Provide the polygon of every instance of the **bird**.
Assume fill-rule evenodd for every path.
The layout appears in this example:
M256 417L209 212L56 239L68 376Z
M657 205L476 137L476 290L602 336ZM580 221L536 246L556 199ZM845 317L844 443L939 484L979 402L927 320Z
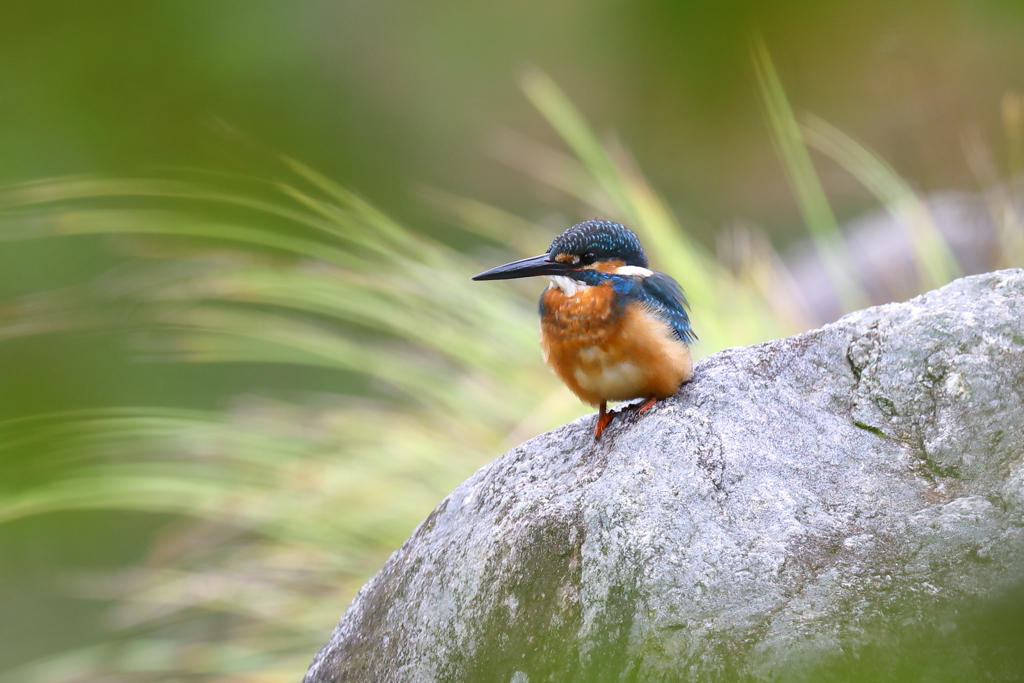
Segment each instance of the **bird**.
M591 219L572 226L553 239L546 253L497 266L471 278L477 281L499 280L543 276L551 281L539 299L540 337L543 359L576 396L600 410L593 433L598 442L615 415L607 410L608 402L645 398L637 413L643 414L659 400L672 396L694 375L690 347L697 340L687 313L688 303L680 285L669 275L649 268L648 259L637 235L622 224L608 220Z

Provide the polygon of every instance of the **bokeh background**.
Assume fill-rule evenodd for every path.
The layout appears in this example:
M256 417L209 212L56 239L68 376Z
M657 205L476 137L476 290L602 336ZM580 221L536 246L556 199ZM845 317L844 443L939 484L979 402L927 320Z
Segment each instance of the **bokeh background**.
M628 2L305 1L5 2L0 39L0 681L297 680L355 592L453 485L513 444L586 412L542 367L535 339L537 283L472 284L469 275L505 259L537 253L565 226L598 215L622 220L641 233L657 265L681 280L692 302L698 356L823 324L858 306L906 298L964 273L1024 264L1017 178L1024 167L1024 5L1013 0Z

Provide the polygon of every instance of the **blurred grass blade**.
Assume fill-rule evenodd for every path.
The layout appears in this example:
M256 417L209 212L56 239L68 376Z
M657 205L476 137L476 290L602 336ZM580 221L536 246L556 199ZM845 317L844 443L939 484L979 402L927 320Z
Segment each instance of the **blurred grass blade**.
M545 252L551 241L550 231L537 224L506 211L477 200L455 195L436 188L422 187L419 194L427 201L444 211L453 215L459 220L459 225L469 231L513 248L522 256L530 256Z
M203 204L224 205L252 211L257 214L279 218L315 231L337 237L344 237L336 222L322 219L308 212L279 201L270 201L252 193L225 191L190 182L172 179L118 178L100 178L81 176L41 180L7 186L0 193L0 210L32 209L37 210L53 204L54 215L63 215L62 209L77 201L91 201L104 198L119 199L132 198L173 200L177 204L176 210L180 211L182 202L193 201ZM38 233L43 237L48 233ZM139 228L146 227L144 222Z
M625 220L615 199L608 195L596 181L589 169L575 156L538 142L514 131L500 130L489 138L486 147L491 156L540 183L579 201L586 215L596 214Z
M846 310L854 310L868 305L869 300L857 278L836 219L801 135L799 127L763 39L758 37L753 46L753 62L763 104L772 139L805 222L838 297Z
M551 185L557 188L573 187L575 196L598 198L591 204L597 212L607 205L614 207L613 217L626 222L648 246L648 254L653 264L671 274L680 282L691 304L701 342L696 349L697 357L732 344L763 341L795 330L794 321L779 318L757 291L743 286L709 252L686 233L665 203L647 182L626 150L615 142L602 145L572 103L550 78L538 70L530 70L521 77L521 85L531 101L576 154L590 178L594 189L579 186L586 177L573 171L572 182L551 178ZM731 315L721 315L723 308L729 308Z
M927 291L945 284L962 275L959 265L935 224L925 203L913 189L877 154L821 119L811 115L805 115L805 123L800 129L807 144L831 158L855 177L883 204L907 232L918 275L920 291Z
M1016 178L1024 174L1024 95L1014 92L1006 92L1003 97L1002 104L1002 115L1007 144L1008 168L1008 175L1011 179Z
M531 102L565 141L593 176L602 189L611 197L621 214L618 218L627 223L638 223L639 217L635 207L619 181L617 171L601 144L594 136L585 120L562 90L543 72L537 69L528 69L520 76L520 86Z
M1003 181L1000 177L995 161L979 130L975 128L968 130L963 139L964 152L969 166L976 179L988 206L991 218L996 229L996 236L999 247L994 253L992 266L996 268L1019 267L1024 266L1024 224L1019 207L1020 180ZM1018 188L1015 194L1014 187Z

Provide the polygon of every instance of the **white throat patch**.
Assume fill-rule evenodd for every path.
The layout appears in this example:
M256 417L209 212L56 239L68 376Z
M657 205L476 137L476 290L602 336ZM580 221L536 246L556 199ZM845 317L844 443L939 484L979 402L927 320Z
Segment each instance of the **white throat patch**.
M577 293L588 288L590 286L566 276L553 275L551 276L546 276L552 283L548 288L555 287L561 289L565 296L572 297Z

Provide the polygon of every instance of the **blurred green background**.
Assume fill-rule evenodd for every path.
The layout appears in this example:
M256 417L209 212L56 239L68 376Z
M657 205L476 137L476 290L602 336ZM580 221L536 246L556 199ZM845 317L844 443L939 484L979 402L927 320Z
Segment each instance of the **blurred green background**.
M179 1L97 2L4 2L0 34L0 597L0 680L297 680L357 588L453 486L504 449L585 411L542 367L534 338L536 282L480 289L467 276L510 255L538 253L565 226L600 214L627 221L691 296L701 357L720 348L790 333L835 317L807 306L785 254L791 245L811 244L843 309L887 300L863 283L836 226L885 206L912 243L911 282L888 298L909 296L971 269L928 214L927 197L950 189L979 194L995 225L990 267L1024 265L1009 183L1021 171L1024 5L1010 0L904 2L519 2Z

